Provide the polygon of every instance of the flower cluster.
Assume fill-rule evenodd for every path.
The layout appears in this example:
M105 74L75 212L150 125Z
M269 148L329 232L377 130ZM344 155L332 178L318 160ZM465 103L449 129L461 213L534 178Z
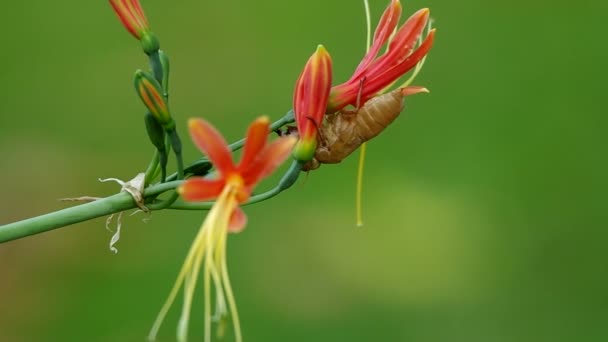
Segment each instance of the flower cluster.
M392 92L394 99L381 97L383 92L423 60L433 44L435 31L431 30L421 39L429 20L429 9L422 9L413 14L399 29L398 25L402 10L399 0L392 0L383 14L373 36L373 43L347 82L332 86L332 58L321 44L308 60L296 82L293 99L294 116L299 138L287 135L268 143L267 138L272 131L268 117L259 117L248 127L242 157L238 165L233 162L231 149L222 136L213 126L203 119L191 119L188 124L190 134L194 143L214 166L216 174L187 178L176 190L185 202L210 201L210 210L192 244L175 283L152 328L149 338L155 339L159 328L182 286L184 290L184 302L179 323L177 336L179 341L187 340L192 300L201 269L204 281L205 305L205 341L211 341L211 289L213 284L215 299L216 318L223 319L231 315L236 341L242 340L237 310L226 266L226 234L240 232L247 225L247 218L240 205L248 201L255 186L264 178L268 176L291 155L296 160L294 169L297 174L314 158L320 142L327 138L320 135L331 132L333 141L343 139L336 136L338 130L319 130L327 123L326 114L331 114L334 122L337 115L341 115L341 130L352 136L354 119L347 116L346 106L365 109L365 115L360 115L357 120L365 123L356 129L369 129L366 122L379 122L365 106L366 102L394 101L392 105L397 111L390 121L403 109L402 97L427 89L419 87L403 87ZM165 138L168 137L178 160L178 179L185 175L181 158L181 146L174 122L169 111L167 90L169 65L168 58L159 48L160 44L151 29L138 0L108 0L124 27L141 43L145 53L149 55L153 73L137 71L135 77L135 89L147 109L146 124L151 140L158 150L162 172L161 182L165 181ZM376 131L358 135L359 142L339 141L344 145L350 144L354 151L366 137L371 138L381 131ZM287 183L292 184L296 180L286 176ZM165 204L170 205L178 198L175 193L173 199ZM379 54L384 45L387 51Z
M310 161L313 157L317 146L318 131L322 124L325 113L335 113L350 105L360 108L370 99L380 94L421 61L431 48L434 40L435 30L430 30L423 41L415 48L428 22L430 11L425 8L416 12L396 31L401 13L401 5L399 0L393 0L384 12L376 29L372 45L349 80L341 84L332 87L331 58L324 48L319 47L307 63L296 83L294 94L294 109L300 140L294 151L294 158L302 162ZM386 52L378 57L379 53L384 44L388 44Z
M374 34L373 44L358 66L350 79L343 83L332 87L327 112L332 114L348 105L361 106L370 98L375 96L384 89L389 86L419 63L431 48L434 40L435 30L430 31L416 50L415 46L428 23L430 11L426 8L422 9L413 14L396 32L391 40L391 35L397 27L401 13L401 6L399 0L393 0L383 14ZM380 50L389 39L387 51L382 55L377 57Z

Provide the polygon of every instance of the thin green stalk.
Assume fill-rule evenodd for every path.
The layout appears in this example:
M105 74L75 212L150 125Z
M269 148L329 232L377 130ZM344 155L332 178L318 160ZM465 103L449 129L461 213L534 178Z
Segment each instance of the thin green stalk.
M163 69L161 60L158 51L155 52L149 55L149 60L151 68L156 79L159 83L159 84L163 84Z
M154 177L157 172L157 171L159 164L159 151L157 150L156 149L154 155L147 168L145 172L145 184L146 186L153 181Z
M177 132L174 128L172 131L168 131L168 136L170 140L171 144L168 146L172 146L176 157L178 172L177 170L178 177L177 175L178 180L184 179L184 170L182 154L182 148L181 141ZM179 195L175 190L168 199L159 202L153 203L148 206L150 210L160 210L164 209L168 207L172 204L178 199Z
M77 223L135 208L137 207L131 196L127 192L122 192L111 196L91 202L67 208L54 212L0 226L0 243L9 241L67 226ZM144 197L154 196L169 190L174 189L182 183L180 180L172 182L154 185L144 191Z

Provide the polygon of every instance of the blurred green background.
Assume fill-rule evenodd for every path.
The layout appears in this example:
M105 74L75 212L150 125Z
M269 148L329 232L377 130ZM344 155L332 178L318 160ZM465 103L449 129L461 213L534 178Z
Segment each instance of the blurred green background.
M426 65L416 83L431 88L431 94L411 97L401 118L370 144L365 181L364 228L354 226L354 190L357 157L311 172L280 197L246 209L250 219L247 230L229 240L229 265L247 341L608 341L608 177L606 100L607 56L605 21L608 3L597 1L564 2L515 0L506 2L472 1L405 1L404 15L429 6L439 34ZM65 207L56 199L83 195L106 196L119 190L117 185L97 182L98 177L131 178L145 167L153 151L143 130L142 107L132 88L132 72L147 65L138 45L119 24L107 1L33 1L4 3L0 59L0 154L2 162L0 222L5 223ZM249 122L262 113L278 119L290 108L294 80L318 43L323 43L333 56L335 82L345 81L363 55L365 35L362 1L177 1L143 0L146 12L172 62L171 105L185 144L186 162L200 157L187 138L185 119L201 115L215 124L232 140L239 138ZM125 218L117 256L108 250L110 235L101 219L0 245L0 341L143 341L174 279L205 213L166 211L153 214L148 224L139 216ZM161 330L161 342L174 340L179 302ZM202 298L199 291L194 312L193 342L202 339ZM371 1L374 23L389 1Z

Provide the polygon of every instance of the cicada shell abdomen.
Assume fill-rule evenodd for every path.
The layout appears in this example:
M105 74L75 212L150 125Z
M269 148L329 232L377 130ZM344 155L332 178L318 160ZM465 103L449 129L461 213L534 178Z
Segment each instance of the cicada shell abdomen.
M374 97L368 101L357 111L353 113L346 113L338 112L334 114L327 115L325 120L319 131L319 144L315 154L315 158L319 163L326 164L339 163L353 152L363 143L373 138L379 134L391 123L398 117L404 106L404 94L402 89L397 89L388 93Z

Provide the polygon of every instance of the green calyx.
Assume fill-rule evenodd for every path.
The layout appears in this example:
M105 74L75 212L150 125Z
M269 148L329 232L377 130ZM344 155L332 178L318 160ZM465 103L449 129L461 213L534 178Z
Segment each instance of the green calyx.
M158 52L160 48L160 43L158 39L154 33L150 31L148 31L143 33L141 38L140 41L142 45L143 50L145 54L150 55Z
M292 154L294 159L302 163L308 162L313 159L316 149L317 145L317 141L313 138L314 139L300 139L297 143L293 150Z

